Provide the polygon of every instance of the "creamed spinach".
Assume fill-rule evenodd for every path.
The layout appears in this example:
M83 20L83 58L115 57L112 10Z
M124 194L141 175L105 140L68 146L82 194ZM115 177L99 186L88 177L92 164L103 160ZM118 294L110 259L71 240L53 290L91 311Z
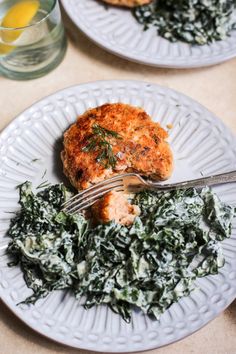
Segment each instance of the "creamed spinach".
M112 222L94 227L81 215L70 215L61 211L61 205L70 195L62 184L51 186L36 194L32 193L32 185L28 181L19 187L21 209L12 221L9 234L12 239L8 247L8 253L14 258L10 265L20 264L27 286L33 290L33 294L22 302L32 303L58 289L70 289L77 299L85 298L85 308L100 304L107 304L114 311L122 316L125 321L130 322L132 306L136 306L144 312L157 318L173 303L182 297L188 295L194 288L194 280L199 277L217 273L219 268L225 264L220 242L230 236L232 220L234 216L234 208L220 202L219 198L208 189L200 191L192 189L162 193L142 192L136 195L134 202L141 208L141 214L130 228Z
M236 27L236 20L235 16L236 4L236 0L154 0L151 4L142 6L135 8L134 13L135 17L144 27L145 30L151 25L156 26L159 35L173 42L178 41L178 40L193 44L202 45L210 43L216 40L221 40L230 35L230 31Z

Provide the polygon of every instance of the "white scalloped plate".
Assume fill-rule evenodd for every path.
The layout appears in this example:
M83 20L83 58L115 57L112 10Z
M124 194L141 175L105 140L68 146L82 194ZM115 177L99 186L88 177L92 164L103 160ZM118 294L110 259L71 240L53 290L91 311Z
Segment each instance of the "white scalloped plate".
M38 185L42 180L42 176L47 168L46 179L53 183L63 181L62 166L59 158L61 133L82 113L87 109L108 102L122 102L143 107L152 117L163 125L174 124L170 132L170 141L175 157L175 171L172 179L173 181L235 169L236 153L235 139L228 129L212 114L192 99L169 89L148 83L133 81L103 81L76 86L63 90L38 102L21 114L1 133L0 141L0 246L8 241L5 233L8 227L10 215L5 211L15 211L17 207L18 194L14 187L27 179ZM140 312L134 311L131 324L126 323L106 306L101 306L86 310L80 304L69 292L58 291L30 306L15 306L31 292L24 283L21 271L18 267L9 268L7 265L8 259L4 252L0 251L0 294L2 299L18 317L38 332L54 340L74 347L106 352L125 352L152 349L174 342L194 332L214 318L233 301L236 295L236 224L234 224L232 237L223 242L226 263L217 276L210 276L198 280L196 284L199 288L172 306L161 316L160 322L152 320ZM217 192L223 200L232 203L236 203L236 183L217 188Z
M236 30L232 31L230 36L225 40L202 46L194 46L181 42L172 43L165 39L157 35L156 27L153 27L146 31L143 31L142 25L138 24L132 15L129 10L110 6L106 8L102 1L92 0L61 0L66 11L78 28L93 41L103 48L117 55L129 60L152 66L174 68L189 68L207 66L219 63L230 59L236 56Z

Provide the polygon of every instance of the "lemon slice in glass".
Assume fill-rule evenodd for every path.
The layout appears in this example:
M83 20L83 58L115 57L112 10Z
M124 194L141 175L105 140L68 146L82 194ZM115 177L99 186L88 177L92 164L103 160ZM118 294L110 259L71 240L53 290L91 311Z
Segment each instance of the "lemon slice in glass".
M12 30L12 28L18 28L25 27L29 25L36 14L40 6L40 2L37 0L24 0L14 5L7 11L6 15L2 18L1 26L7 28L11 28L8 30L1 30L0 36L4 44L0 42L0 54L6 54L14 49L14 45L9 44L17 40L23 31L23 29Z
M0 44L0 55L5 55L9 53L15 48L14 46L1 43Z

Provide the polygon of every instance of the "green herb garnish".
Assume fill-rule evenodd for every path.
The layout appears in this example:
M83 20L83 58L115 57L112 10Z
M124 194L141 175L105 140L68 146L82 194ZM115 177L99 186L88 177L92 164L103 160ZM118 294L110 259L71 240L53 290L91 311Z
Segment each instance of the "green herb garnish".
M71 289L77 298L85 296L86 300L85 307L89 308L95 305L106 304L114 311L122 316L125 321L130 322L132 306L136 306L144 312L157 318L173 303L193 291L195 278L218 273L219 268L225 265L221 241L231 236L231 225L234 215L234 208L221 202L217 196L208 189L197 191L193 189L173 191L164 193L142 192L137 195L134 201L141 209L141 214L130 228L112 222L94 227L81 214L69 215L61 211L62 203L70 197L63 185L53 185L35 195L32 191L30 182L20 185L20 200L21 210L13 220L8 234L12 240L8 247L8 254L14 257L10 265L20 264L27 286L33 290L33 295L22 302L32 303L58 289ZM193 270L191 265L197 255L201 260Z
M40 160L39 158L35 158L31 160L31 164L32 163L36 162Z
M50 186L50 184L47 180L45 181L44 181L37 186L36 189L42 189L46 188Z
M47 169L45 169L42 175L41 179L43 179L45 176L47 172Z
M145 30L151 25L156 26L159 35L173 42L180 40L188 43L202 45L210 43L216 40L221 40L226 38L229 34L231 30L235 28L236 24L234 16L234 12L236 8L236 4L235 0L162 0L154 0L151 4L138 7L134 9L134 15L138 22L142 24Z
M92 128L92 136L89 137L88 142L85 147L82 148L82 151L89 152L93 151L97 151L98 153L96 157L96 161L106 168L115 168L117 161L117 159L113 152L112 145L110 141L108 140L111 138L122 139L122 138L117 132L104 128L97 124L94 124Z

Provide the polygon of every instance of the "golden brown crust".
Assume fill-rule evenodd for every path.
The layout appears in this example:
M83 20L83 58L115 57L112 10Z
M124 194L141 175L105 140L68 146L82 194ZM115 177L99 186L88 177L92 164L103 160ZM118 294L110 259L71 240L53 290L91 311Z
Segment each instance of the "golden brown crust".
M79 117L76 123L71 126L64 134L64 149L61 155L64 167L64 172L68 177L75 188L80 189L86 188L116 174L128 172L137 172L155 179L164 180L171 176L173 165L173 156L169 145L165 140L169 135L158 123L154 123L148 115L143 109L120 103L114 104L105 104L99 107L89 110ZM110 168L106 169L100 163L96 161L97 152L93 151L87 152L82 150L86 145L92 133L92 128L95 123L102 127L116 132L120 134L123 139L117 139L113 138L111 141L113 152L117 158L117 163L114 169Z
M134 7L142 5L148 4L153 1L151 0L101 0L104 1L104 2L112 5L121 6L130 7Z

